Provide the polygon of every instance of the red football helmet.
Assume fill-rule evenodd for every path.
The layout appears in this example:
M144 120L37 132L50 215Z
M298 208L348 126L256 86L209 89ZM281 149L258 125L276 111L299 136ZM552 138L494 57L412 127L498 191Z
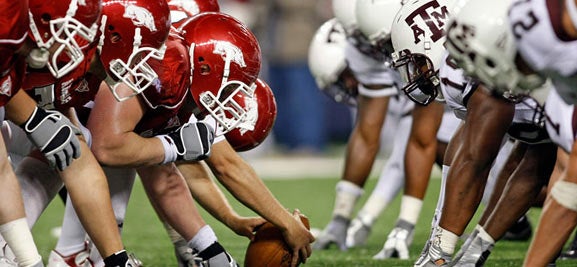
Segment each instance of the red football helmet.
M255 107L248 112L248 120L238 125L238 127L225 134L227 140L235 150L239 152L251 150L263 142L270 132L276 119L277 110L276 103L272 90L263 80L258 79L255 83L256 88L254 92L254 97L245 97L246 105Z
M243 122L247 120L250 107L245 106L244 95L252 97L254 90L251 86L257 79L261 64L261 56L260 47L256 38L246 26L231 16L224 13L206 12L187 19L179 29L190 46L189 54L191 63L191 93L202 115L211 114L215 119L220 132L225 133L233 129Z
M44 68L46 65L55 78L59 78L68 73L79 65L83 60L85 56L83 50L95 39L97 32L97 25L101 10L101 0L29 0L30 19L29 28L29 36L37 43L37 48L33 49L27 59L29 66L33 68ZM49 51L55 44L58 44L57 49Z
M125 100L141 92L150 86L155 84L158 76L146 62L151 58L162 60L166 48L164 43L169 33L170 27L169 9L166 1L133 0L129 1L103 0L102 19L100 31L101 37L98 48L101 61L108 75L106 81L110 87L115 97L119 101ZM130 90L126 92L117 89L127 87L117 87L121 83L126 84Z
M167 0L169 6L171 17L172 22L175 27L178 27L180 23L184 21L184 19L188 18L201 13L208 12L219 12L220 10L217 0Z

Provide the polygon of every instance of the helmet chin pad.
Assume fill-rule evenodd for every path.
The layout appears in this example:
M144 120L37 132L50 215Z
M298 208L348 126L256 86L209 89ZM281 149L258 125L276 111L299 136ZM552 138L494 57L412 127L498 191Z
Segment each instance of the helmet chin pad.
M27 62L29 67L36 69L40 69L44 68L47 64L49 57L50 53L45 49L41 48L35 48L30 51L30 52L27 58Z

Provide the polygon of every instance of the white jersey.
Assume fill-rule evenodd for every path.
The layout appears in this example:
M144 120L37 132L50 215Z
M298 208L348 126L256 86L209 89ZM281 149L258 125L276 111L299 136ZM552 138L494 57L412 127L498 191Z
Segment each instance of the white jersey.
M405 94L401 93L399 94L394 96L390 98L388 106L387 114L392 116L404 117L405 116L410 116L415 105L415 103L408 98Z
M345 57L348 65L359 82L359 94L368 97L375 97L390 96L399 94L399 88L402 83L399 73L390 65L390 60L380 61L374 59L360 52L354 45L347 41L345 48ZM385 85L385 88L378 90L369 90L360 85L362 84L369 85Z
M465 75L463 70L457 67L450 59L446 53L441 64L439 72L439 78L441 82L441 89L444 95L447 105L452 108L456 116L462 120L465 119L467 112L467 101L478 87L476 81ZM508 134L513 138L529 143L539 143L545 141L549 141L543 128L539 127L536 123L538 104L535 100L528 98L528 99L516 104L514 117Z
M556 90L551 90L548 96L545 107L545 111L547 115L546 125L547 131L552 141L567 152L570 153L576 136L575 131L577 127L577 113L575 113L575 106L564 102Z
M437 133L437 140L445 143L449 143L449 142L460 125L462 121L456 117L451 109L446 104L442 119L441 124Z
M577 59L577 40L571 40L562 29L561 24L561 15L560 13L562 1L532 0L517 0L512 4L509 17L509 21L513 30L514 35L517 40L517 47L524 60L535 70L544 75L551 78L552 82L559 94L565 102L572 104L577 103Z

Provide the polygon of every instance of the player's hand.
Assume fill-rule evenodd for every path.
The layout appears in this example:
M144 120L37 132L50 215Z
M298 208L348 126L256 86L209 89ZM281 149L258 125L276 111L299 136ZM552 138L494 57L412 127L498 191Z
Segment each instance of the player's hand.
M165 159L164 163L178 161L178 160L189 161L199 161L207 158L210 154L212 144L214 140L214 128L203 122L196 122L194 123L187 123L180 127L176 130L166 135L161 135L157 136L163 143L165 150Z
M254 238L254 234L257 228L267 222L263 217L244 217L238 216L229 226L235 233L241 236L245 236L252 241Z
M302 222L300 216L303 216L297 208L292 214L294 219L294 222L290 224L286 231L283 232L285 240L291 249L292 253L292 257L291 264L292 267L296 266L300 262L305 263L307 259L311 256L312 252L311 243L315 241L314 237Z
M33 144L37 146L47 159L51 167L56 168L62 171L72 163L73 159L79 158L81 154L81 150L79 141L77 135L81 135L81 131L69 121L70 120L58 111L46 110L36 107L29 119L21 126Z

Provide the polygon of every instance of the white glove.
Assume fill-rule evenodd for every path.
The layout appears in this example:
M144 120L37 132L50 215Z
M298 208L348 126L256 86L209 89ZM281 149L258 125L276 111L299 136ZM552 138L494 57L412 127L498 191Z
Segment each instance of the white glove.
M163 163L173 162L178 160L191 161L199 161L207 158L210 154L212 144L214 140L214 128L203 122L197 122L193 123L187 123L177 129L169 134L155 136L162 141L165 151L165 159Z
M33 144L38 147L47 159L52 168L56 167L60 172L70 165L73 160L80 157L81 153L80 143L76 135L80 135L81 131L71 123L69 119L58 111L46 110L36 107L33 113L27 121L21 126Z

